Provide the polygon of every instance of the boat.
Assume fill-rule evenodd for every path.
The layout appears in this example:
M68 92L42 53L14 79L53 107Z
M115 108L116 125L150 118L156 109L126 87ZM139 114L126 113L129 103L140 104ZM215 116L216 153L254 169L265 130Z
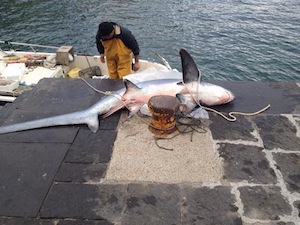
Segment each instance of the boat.
M32 51L19 51L11 50L5 51L0 48L0 103L12 102L25 90L31 89L34 86L43 78L70 78L72 79L81 77L84 78L108 78L108 71L106 63L100 62L100 55L75 54L73 46L60 46L60 47L14 42L0 41L0 44L6 44L9 46L18 45L30 47ZM169 68L162 64L141 59L139 60L140 68L137 72L141 72L153 67L156 70L168 70ZM55 52L52 52L36 51L36 48L50 49Z

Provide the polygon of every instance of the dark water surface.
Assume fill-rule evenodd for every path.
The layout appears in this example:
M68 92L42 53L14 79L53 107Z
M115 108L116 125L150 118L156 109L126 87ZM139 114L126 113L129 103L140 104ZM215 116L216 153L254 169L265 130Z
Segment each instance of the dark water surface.
M77 53L98 54L95 43L95 37L98 25L102 21L108 20L117 22L131 30L138 41L141 49L141 58L160 62L155 53L159 53L168 60L172 67L182 70L178 53L179 48L186 48L194 58L205 79L238 80L287 81L300 81L300 0L294 0L156 0L57 0L1 0L0 9L0 40L7 40L12 41L55 46L72 45ZM5 49L5 45L0 45L1 49Z

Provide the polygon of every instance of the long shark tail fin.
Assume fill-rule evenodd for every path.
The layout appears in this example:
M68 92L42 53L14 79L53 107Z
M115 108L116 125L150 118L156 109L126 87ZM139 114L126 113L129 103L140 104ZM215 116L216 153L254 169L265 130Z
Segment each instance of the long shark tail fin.
M99 127L98 114L94 113L92 114L86 111L79 111L81 112L76 112L62 115L45 118L31 121L14 124L4 126L0 127L0 134L10 133L20 131L29 130L37 128L49 127L54 126L64 125L75 124L87 124L90 129L94 132L96 132L97 131Z

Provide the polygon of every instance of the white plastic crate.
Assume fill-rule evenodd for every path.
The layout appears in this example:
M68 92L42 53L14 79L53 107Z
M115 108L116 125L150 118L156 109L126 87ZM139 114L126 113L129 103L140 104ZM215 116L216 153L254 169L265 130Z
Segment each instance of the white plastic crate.
M0 91L6 92L10 92L14 90L19 87L19 81L11 80L4 79L0 79Z

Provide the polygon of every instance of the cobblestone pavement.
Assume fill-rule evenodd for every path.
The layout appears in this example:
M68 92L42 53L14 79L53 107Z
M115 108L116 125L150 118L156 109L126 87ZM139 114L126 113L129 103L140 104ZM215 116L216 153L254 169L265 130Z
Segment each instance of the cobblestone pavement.
M113 183L100 182L105 177L112 154L120 113L115 114L101 122L100 130L94 134L85 126L69 126L46 128L9 134L0 135L0 225L109 225L115 224L126 225L140 224L189 225L195 224L204 225L300 225L300 93L298 85L282 83L268 86L276 102L276 93L279 93L285 107L289 107L290 112L277 106L265 113L253 117L237 116L237 122L231 123L211 113L209 126L214 144L212 148L217 151L223 163L224 175L221 182L213 183L180 183L172 184L147 182ZM77 79L71 82L55 79L45 79L30 92L23 93L14 103L7 105L0 110L0 124L14 123L29 120L36 117L44 117L83 109L96 101L100 98ZM99 85L98 81L91 80L94 86L106 90L118 89L122 84L112 81L105 81ZM241 93L250 85L241 83L225 83L236 93ZM256 104L263 104L259 98ZM265 84L258 83L259 89ZM239 101L246 100L237 98L237 107ZM257 95L261 95L262 90L258 90Z

